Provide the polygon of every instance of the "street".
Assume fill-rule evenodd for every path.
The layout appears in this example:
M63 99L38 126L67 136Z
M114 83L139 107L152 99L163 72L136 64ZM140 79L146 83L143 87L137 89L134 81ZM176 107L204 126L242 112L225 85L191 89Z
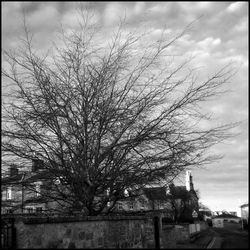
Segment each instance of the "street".
M229 228L211 228L210 230L214 233L214 237L218 238L217 239L221 238L221 248L224 249L234 248L239 249L247 249L248 247L248 232L246 231L236 230Z
M211 227L201 232L199 237L193 242L189 242L181 243L177 244L176 248L179 249L206 249L204 248L213 249L244 249L248 249L248 231L242 231L241 229L233 227L219 228L213 228Z

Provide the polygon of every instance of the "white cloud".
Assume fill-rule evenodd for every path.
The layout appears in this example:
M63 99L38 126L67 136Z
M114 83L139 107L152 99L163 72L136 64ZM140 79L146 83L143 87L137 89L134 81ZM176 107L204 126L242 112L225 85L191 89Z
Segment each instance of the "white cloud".
M240 32L247 32L248 26L248 22L247 18L243 18L245 19L241 19L241 21L236 24L233 29L235 30L233 31Z
M166 4L162 3L157 3L159 4L156 4L148 9L150 10L148 11L155 13L166 13L168 9L168 5L165 3Z
M27 17L28 25L38 31L40 31L41 28L46 29L53 29L58 23L57 24L58 13L57 9L52 5L48 4L49 5L44 5L36 11L32 12L33 13L28 16Z
M218 38L214 40L213 40L212 44L216 46L217 45L221 44L221 40L222 39Z
M207 2L203 1L205 2L197 2L197 8L202 10L205 9L206 9L206 10L212 6L212 3L211 2Z
M143 2L136 2L134 9L135 10L133 10L135 15L139 15L138 14L142 13L142 12L145 8L145 3Z
M245 2L236 2L231 4L230 4L227 9L227 11L232 13L233 12L237 12L238 11L243 7L244 3Z
M82 21L82 16L80 15L87 16L88 14L88 22L91 26L91 24L97 24L100 19L100 15L99 17L98 13L95 13L90 10L83 10L81 13L76 10L78 9L72 9L64 13L61 19L62 23L69 28L78 27L79 23L83 22Z
M211 49L211 46L216 46L220 44L221 43L221 39L219 38L214 39L213 37L208 37L203 40L197 43L198 46L203 49L207 50Z
M11 13L9 12L20 10L22 6L23 3L21 2L2 2L2 13L6 12Z
M77 25L78 25L78 16L75 10L69 10L71 11L67 11L63 16L62 18L62 22L65 26L66 25L70 27L73 27Z
M125 18L123 17L130 18L128 17L132 14L130 12L126 10L126 8L119 3L117 2L111 2L110 4L109 2L105 9L103 14L104 18L104 24L106 25L110 25L118 23L120 20L121 19Z

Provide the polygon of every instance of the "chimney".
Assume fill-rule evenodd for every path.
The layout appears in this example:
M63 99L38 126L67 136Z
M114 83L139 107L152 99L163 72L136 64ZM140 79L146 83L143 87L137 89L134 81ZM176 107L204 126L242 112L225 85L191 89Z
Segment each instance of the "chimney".
M192 178L191 171L186 171L186 189L187 191L194 190Z
M190 190L194 190L193 184L192 175L190 173Z
M15 176L18 175L18 170L15 166L11 166L9 169L9 177Z
M186 190L189 191L190 191L191 188L190 181L191 172L190 171L186 171Z
M32 172L35 172L39 171L39 170L44 168L44 164L43 160L37 159L32 159Z

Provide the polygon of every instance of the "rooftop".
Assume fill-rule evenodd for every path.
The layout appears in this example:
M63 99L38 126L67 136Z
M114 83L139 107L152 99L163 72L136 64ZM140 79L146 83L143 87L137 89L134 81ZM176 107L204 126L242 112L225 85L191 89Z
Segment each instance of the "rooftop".
M248 204L244 204L240 206L241 208L248 207Z
M226 213L213 217L216 218L240 218L240 217L230 214L224 214Z
M18 174L14 176L10 176L2 178L1 181L2 184L11 184L15 183L15 184L19 183L22 179L24 175L23 173L19 174Z

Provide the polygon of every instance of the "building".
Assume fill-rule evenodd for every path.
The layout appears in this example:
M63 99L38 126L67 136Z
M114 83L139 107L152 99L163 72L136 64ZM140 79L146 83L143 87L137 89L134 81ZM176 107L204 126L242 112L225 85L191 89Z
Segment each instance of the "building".
M231 223L235 223L239 224L241 220L241 218L231 214L227 213L223 213L223 214L218 215L212 218L212 223L214 228L215 227L221 228L226 226L228 222Z
M249 217L249 208L248 204L244 204L240 206L241 210L241 218L247 221L248 221Z
M4 178L2 178L1 183L1 212L2 214L6 213L21 212L22 212L24 208L23 206L24 200L23 191L23 187L22 183L24 179L25 175L24 173L18 173L18 169L11 167L10 166L8 176Z
M50 211L56 208L55 200L51 198L52 190L52 186L54 185L54 181L50 174L44 168L44 163L40 160L33 160L31 170L23 172L19 172L17 168L11 166L7 177L3 177L1 181L1 198L2 202L1 207L1 214L10 213L38 213L43 212Z
M14 167L10 168L9 175L6 177L2 178L2 203L1 210L2 214L7 213L41 213L61 211L58 204L53 197L56 187L60 186L60 182L51 176L51 173L46 171L43 161L39 160L33 160L30 171L20 172ZM186 186L176 186L172 183L166 187L146 187L136 192L136 194L129 191L124 199L117 202L117 203L113 210L115 212L130 212L153 211L158 210L166 212L171 218L186 220L187 219L192 219L192 214L194 210L198 213L198 197L194 189L191 173L189 170L186 176ZM63 212L69 212L68 206L62 202Z
M249 218L249 208L248 203L246 204L244 204L240 206L241 210L242 227L242 228L246 229L248 228Z
M199 218L205 221L209 221L210 222L212 218L212 213L211 209L208 208L208 207L201 203L199 203L199 214L201 218Z
M198 201L198 197L194 188L191 172L187 170L186 177L186 186L176 186L172 183L165 187L157 186L159 187L148 187L141 189L139 193L133 197L134 196L128 196L125 200L118 201L113 211L116 212L139 212L156 211L154 210L165 212L168 218L172 218L173 221L181 220L182 221L189 221L193 220L192 215L194 211L198 212L199 208Z

